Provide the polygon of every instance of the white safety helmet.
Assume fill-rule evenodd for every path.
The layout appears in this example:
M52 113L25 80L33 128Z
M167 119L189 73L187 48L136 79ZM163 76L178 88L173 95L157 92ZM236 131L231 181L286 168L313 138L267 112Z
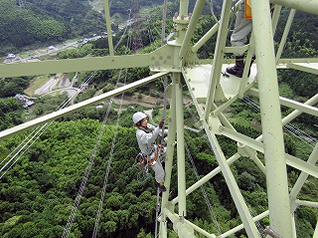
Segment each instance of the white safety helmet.
M136 112L135 114L134 112L133 119L134 124L136 124L140 121L147 117L145 113L141 112Z

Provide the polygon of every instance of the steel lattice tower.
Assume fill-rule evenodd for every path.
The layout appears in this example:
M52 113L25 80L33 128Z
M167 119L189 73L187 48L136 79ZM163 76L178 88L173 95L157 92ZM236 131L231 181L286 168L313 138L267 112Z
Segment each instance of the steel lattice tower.
M105 57L50 61L9 64L0 64L0 77L11 77L68 72L102 70L141 67L149 67L153 75L87 100L17 126L0 132L0 139L10 136L59 117L67 113L144 85L159 79L164 76L171 76L171 91L170 120L167 146L166 173L165 184L169 192L170 187L173 160L177 160L178 186L178 196L170 200L168 191L162 196L159 237L167 237L167 224L172 223L175 231L179 236L188 238L195 237L194 231L208 237L216 237L216 234L211 234L186 219L186 210L187 196L221 172L222 173L242 222L242 224L225 232L217 237L227 237L244 228L249 238L261 237L255 222L269 216L270 226L266 232L273 237L275 233L284 238L296 238L295 211L298 206L318 207L318 201L298 200L297 196L309 175L318 178L318 168L316 164L318 157L318 145L316 144L306 162L285 152L282 127L302 114L318 117L318 109L315 105L318 101L318 93L304 103L279 96L276 70L293 69L318 75L318 58L281 59L281 52L287 40L282 37L278 51L274 51L273 32L277 24L282 6L290 9L290 19L286 24L285 33L288 33L293 14L296 10L318 15L318 1L284 0L270 0L276 5L272 18L270 12L268 0L252 0L253 22L253 41L243 50L247 52L247 59L251 60L252 52L256 54L257 62L252 68L251 74L248 78L246 70L241 79L223 77L221 73L230 63L224 59L224 53L231 53L242 49L227 47L225 43L228 32L229 19L232 13L232 0L223 0L221 19L200 39L192 46L190 42L206 0L197 0L192 16L188 14L188 1L180 1L179 13L173 18L176 38L170 41L155 51L148 54L123 56L114 56L110 27L108 0L104 0L110 55ZM187 188L185 177L185 159L183 93L183 84L187 86L200 119L201 127L204 131L211 145L219 166ZM268 210L253 216L239 188L230 166L234 161L246 156L266 175L267 185ZM225 109L245 95L252 95L260 99L262 134L259 138L252 138L236 131L224 113ZM197 52L213 35L217 35L216 46L213 60L197 58ZM224 135L237 143L237 152L227 159L217 138ZM287 181L286 164L300 171L300 175L292 188L288 187ZM290 107L293 111L282 119L280 106ZM263 153L265 160L264 165L257 155ZM314 237L318 237L318 224L315 230ZM173 158L174 150L177 150L177 158Z
M132 12L132 17L133 23L131 28L132 36L132 50L135 52L140 49L143 48L143 44L141 34L141 20L139 14L140 7L139 6L139 0L133 0L133 6L131 10Z

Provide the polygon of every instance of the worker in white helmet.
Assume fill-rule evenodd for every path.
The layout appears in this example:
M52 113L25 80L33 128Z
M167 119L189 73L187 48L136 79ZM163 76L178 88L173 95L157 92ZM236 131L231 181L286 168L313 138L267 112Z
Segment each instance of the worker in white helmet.
M160 121L158 126L156 127L148 123L146 114L142 112L136 112L133 116L133 121L136 127L137 127L136 136L139 147L141 151L147 158L147 162L150 167L154 170L155 174L155 178L158 188L163 192L167 191L164 185L164 179L165 173L161 163L158 157L160 152L161 147L154 144L159 135L162 131L162 127L164 126L164 120Z

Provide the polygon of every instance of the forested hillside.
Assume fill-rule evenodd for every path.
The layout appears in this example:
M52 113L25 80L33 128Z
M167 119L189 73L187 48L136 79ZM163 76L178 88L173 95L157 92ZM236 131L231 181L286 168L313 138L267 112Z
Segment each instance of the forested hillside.
M18 237L32 238L61 237L71 215L75 213L73 209L75 199L80 198L79 205L76 210L76 216L69 237L90 237L93 231L103 187L108 164L111 160L110 172L108 177L104 202L98 232L99 237L114 237L118 238L135 237L151 237L149 233L154 231L154 224L156 197L156 191L152 171L149 178L140 176L140 170L134 166L135 158L139 150L135 138L135 129L120 124L130 124L131 116L134 110L129 109L122 114L119 127L111 125L106 126L97 151L95 151L98 137L103 125L97 120L91 119L84 119L68 121L54 122L1 181L0 206L0 236L5 238ZM246 200L255 213L266 210L266 188L264 175L260 173L255 164L245 159L236 162L232 167ZM206 185L205 189L213 208L214 215L217 220L221 230L231 228L241 223L222 176L218 175ZM200 133L186 132L185 141L189 149L191 158L195 161L196 169L199 174L205 174L218 165L207 142ZM187 219L192 220L201 227L206 228L209 232L217 233L218 229L211 216L204 200L197 198L202 196L199 190L188 196L187 209ZM304 238L312 236L318 213L308 208L301 207L297 213L298 229ZM20 135L0 143L1 160L23 140L26 135ZM228 139L221 137L220 142L225 151L226 156L235 153L236 145ZM197 180L188 156L186 161L186 179L189 185ZM315 185L307 183L301 197L311 196L318 196L318 191ZM172 186L172 196L177 196L176 177L177 171L173 171ZM255 137L259 133L249 127L241 126L241 131ZM290 170L292 183L297 177L297 171ZM292 151L294 141L290 141L286 149ZM243 231L236 233L237 237L245 237ZM178 237L171 230L169 237ZM83 187L83 181L88 178L87 182ZM269 224L266 219L262 225ZM303 152L295 152L297 156ZM112 117L116 116L113 110Z
M1 215L0 230L1 237L46 237L60 237L71 213L73 202L76 197L84 174L89 163L93 164L84 192L71 233L71 237L90 237L93 229L104 179L109 157L113 155L111 170L108 180L106 196L100 223L99 236L104 237L138 237L146 237L145 233L153 232L155 199L156 201L154 178L138 178L139 169L132 167L138 149L135 139L135 129L119 127L116 138L114 154L110 154L112 141L116 131L115 126L107 126L100 143L100 147L97 154L93 157L93 151L97 136L101 128L101 123L95 120L83 119L78 121L61 122L52 124L28 153L11 171L9 176L2 180L0 197L1 201L0 208ZM228 199L226 186L212 181L211 185L205 188L212 202L215 212L222 221L222 226L227 228L239 223L235 210ZM218 165L205 140L200 136L193 134L192 139L188 137L189 147L197 164L198 172L203 173ZM196 220L198 224L208 227L212 233L216 229L210 226L211 219L203 201L195 198L201 194L194 193L190 197L188 212L189 219L194 219L198 216L206 218L206 220ZM15 147L23 139L23 135L1 143L2 156ZM187 182L192 183L195 177L188 162ZM175 182L173 182L172 196L177 194ZM265 196L260 196L259 204L265 204ZM234 144L226 150L230 153L236 148ZM260 186L259 182L254 181L252 186ZM130 116L131 111L125 115ZM177 181L176 177L172 181Z
M139 151L131 118L135 110L145 110L140 106L131 104L121 110L118 105L114 105L109 112L105 128L102 129L109 101L105 101L101 110L92 105L64 116L51 124L48 128L19 159L0 181L0 238L53 238L61 237L72 214L75 199L79 197L79 189L87 178L69 237L92 237L108 164L111 158L111 165L106 188L105 198L98 231L98 237L123 238L130 237L151 238L155 228L156 188L152 172L149 178L139 176L140 170L134 167L135 157ZM55 1L43 1L29 0L25 1L25 9L21 9L12 0L0 0L0 49L3 54L34 44L47 45L51 42L62 41L77 36L105 30L105 22L100 14L92 10L88 1L61 0ZM210 232L218 233L218 225L222 231L232 228L241 223L225 182L221 173L204 186L212 206L218 224L214 222L199 191L190 194L187 203L187 218ZM55 96L45 96L35 99L35 105L26 110L14 96L18 93L22 93L34 79L30 77L0 79L0 131L5 129L56 110L67 98L66 94ZM267 210L266 182L264 174L246 157L230 165L247 202L256 214ZM298 13L284 51L284 57L317 57L318 45L316 34L318 17ZM186 131L185 141L189 149L186 160L186 178L189 185L197 179L189 157L193 158L199 175L205 175L218 165L209 145L201 133ZM278 72L281 95L304 102L318 92L318 76L289 70ZM243 101L239 101L227 112L231 121L238 131L255 138L260 135L260 112ZM117 79L123 74L120 70L98 71L87 89L74 102L79 102L115 88ZM102 38L75 49L63 51L56 56L60 59L75 58L89 56L95 57L108 55L106 38ZM316 208L299 207L296 214L297 226L299 238L312 237L318 216L318 212ZM286 152L301 158L308 158L311 147L285 131ZM33 130L25 133L0 141L0 161L4 160ZM318 137L316 117L300 117L295 120L296 125L314 138ZM149 20L153 29L161 27L161 8L154 8L149 11L152 19L142 22L140 32L149 31ZM145 86L138 91L133 92L141 98L148 94L162 99L162 85L158 83ZM318 188L315 180L310 178L301 192L299 199L310 199L318 197ZM132 54L134 49L125 47L129 38L122 29L114 38L115 44L122 40L115 54ZM202 17L197 27L193 41L197 40L207 31L215 20L209 15ZM150 52L160 46L160 35L154 31L155 42L151 41L147 35L143 34L142 42L145 48L137 53ZM125 15L127 10L133 7L133 1L114 1L110 1L112 14L120 13ZM149 69L129 69L126 83L148 76ZM225 151L225 156L231 156L237 151L237 145L227 138L220 138L220 142ZM213 58L213 41L199 52L199 58ZM191 119L191 106L184 108L186 126L193 126L196 122ZM289 181L293 185L300 172L288 166ZM174 169L172 181L172 197L177 195L177 177ZM139 6L147 6L159 4L163 1L139 0ZM156 122L161 117L162 107L154 104L154 116ZM81 84L90 72L80 72L77 85ZM246 238L245 231L236 232L235 237ZM170 3L172 7L169 14L174 14L178 4ZM169 226L169 238L178 237ZM264 228L269 221L266 217L260 224ZM277 29L277 36L282 35L282 25ZM99 144L98 137L101 130L105 130ZM118 128L116 127L117 115L121 112ZM289 110L282 108L283 115L288 114ZM172 27L172 21L168 18L167 25Z
M60 42L72 38L89 34L106 31L105 22L101 14L93 10L88 0L78 1L68 0L46 1L34 1L32 0L24 1L24 8L20 8L14 0L0 0L0 55L4 55L10 53L16 53L24 47L35 45L39 46L44 44L48 45L54 43Z

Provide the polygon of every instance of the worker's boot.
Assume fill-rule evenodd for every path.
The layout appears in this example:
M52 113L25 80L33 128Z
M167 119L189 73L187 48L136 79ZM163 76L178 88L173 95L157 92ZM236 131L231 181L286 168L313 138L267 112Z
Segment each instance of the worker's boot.
M247 77L251 76L250 75L251 67L253 63L255 60L255 55L254 55L251 60L251 61L248 72L248 76ZM244 66L243 65L243 67L244 67Z
M235 65L232 67L230 67L226 68L226 72L237 77L241 78L243 73L244 68L244 64L243 59L244 61L244 56L236 56L235 59Z
M160 191L165 192L166 190L166 188L163 183L157 183L157 185Z

